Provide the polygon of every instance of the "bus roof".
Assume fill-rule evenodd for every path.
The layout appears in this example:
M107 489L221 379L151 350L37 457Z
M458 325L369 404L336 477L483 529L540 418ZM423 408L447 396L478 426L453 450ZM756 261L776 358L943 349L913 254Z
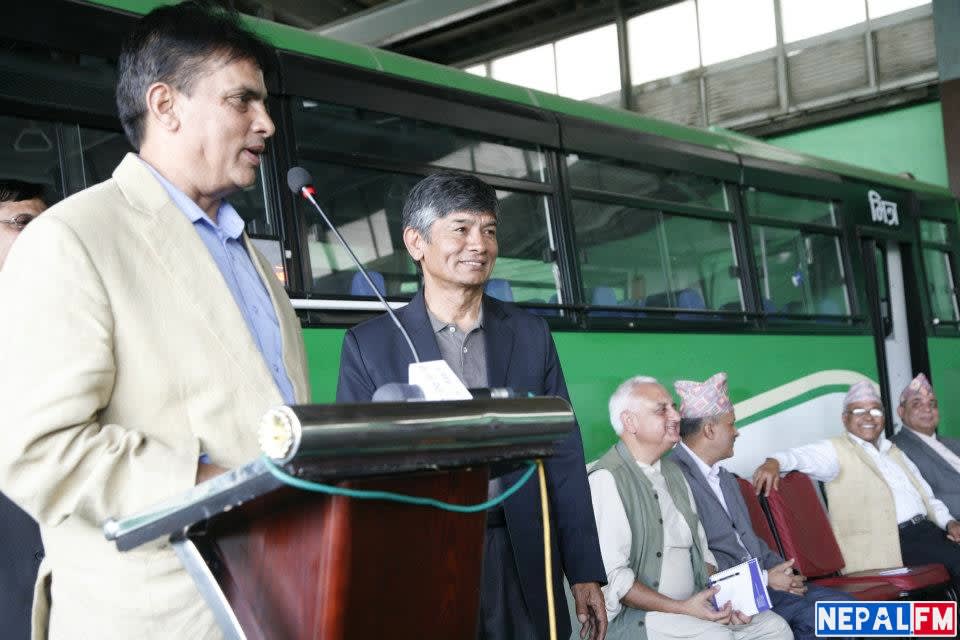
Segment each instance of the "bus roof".
M248 16L243 16L249 27L276 48L338 62L370 70L464 91L614 126L626 128L696 145L730 152L743 156L823 171L867 182L953 199L952 193L945 187L838 161L798 152L766 143L758 139L723 129L702 129L649 118L633 112L558 96L467 73L458 69L376 48L332 39L298 28ZM172 4L172 0L88 0L94 4L142 14L158 6Z

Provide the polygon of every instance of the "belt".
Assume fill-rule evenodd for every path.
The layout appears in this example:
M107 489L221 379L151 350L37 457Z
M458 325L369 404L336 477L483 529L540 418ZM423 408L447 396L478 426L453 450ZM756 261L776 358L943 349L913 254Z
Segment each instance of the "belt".
M495 507L488 510L486 516L486 527L489 528L506 527L506 523L504 511L502 507Z
M902 530L906 529L912 526L918 525L927 519L926 515L922 515L918 514L910 519L898 524L898 528Z

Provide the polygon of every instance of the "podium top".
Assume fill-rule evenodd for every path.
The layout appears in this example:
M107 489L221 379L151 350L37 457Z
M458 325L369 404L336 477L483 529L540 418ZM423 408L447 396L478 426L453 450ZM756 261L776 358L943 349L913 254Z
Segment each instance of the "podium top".
M282 407L265 415L260 440L269 457L291 475L311 481L326 482L366 476L385 475L485 464L506 463L550 456L575 425L571 406L558 397L536 397L435 402L305 405ZM183 536L190 527L286 485L269 471L265 458L260 458L197 486L147 510L121 520L109 519L102 528L107 539L114 541L121 552L163 536ZM276 430L290 428L288 446L277 446L287 435ZM278 426L277 421L290 421Z

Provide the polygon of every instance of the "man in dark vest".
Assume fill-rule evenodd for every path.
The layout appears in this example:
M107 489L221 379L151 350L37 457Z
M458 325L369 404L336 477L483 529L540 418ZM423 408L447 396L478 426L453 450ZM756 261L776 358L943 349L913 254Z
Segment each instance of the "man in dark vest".
M608 584L603 588L609 622L608 637L659 640L696 637L703 640L792 639L788 623L769 610L750 618L726 606L718 611L711 600L717 589L707 588L707 576L713 572L716 562L708 546L691 491L680 469L668 459L661 459L679 440L679 416L668 391L653 378L638 376L625 381L614 393L609 402L611 424L621 440L591 467L589 479L601 550Z
M926 376L921 372L902 391L897 413L904 427L891 439L905 453L916 466L933 491L934 495L944 503L952 514L960 514L960 440L944 437L937 433L940 421L937 397Z
M764 573L774 611L789 622L797 640L815 639L815 603L819 600L850 600L845 594L826 588L806 584L804 576L794 573L792 560L785 561L754 533L748 510L735 477L720 465L721 461L733 456L737 433L734 409L727 392L727 375L721 372L702 383L690 381L677 381L674 386L681 400L681 443L674 449L670 459L677 464L688 480L709 545L721 571L756 557Z

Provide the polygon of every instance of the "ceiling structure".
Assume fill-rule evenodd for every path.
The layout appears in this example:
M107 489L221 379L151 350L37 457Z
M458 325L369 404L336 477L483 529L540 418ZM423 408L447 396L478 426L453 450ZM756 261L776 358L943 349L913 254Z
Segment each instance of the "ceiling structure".
M936 58L933 46L933 23L929 8L914 10L903 24L885 19L805 41L802 50L779 45L758 60L748 56L743 63L732 61L633 87L629 74L622 77L620 106L654 117L697 126L716 125L763 137L913 103L937 100ZM680 0L229 0L239 11L346 41L378 47L441 64L464 67L617 22L621 33L628 18L678 2ZM626 52L621 42L621 70Z
M640 13L670 4L676 0L235 0L236 7L245 13L310 30L336 38L383 48L438 63L460 65L593 27L614 20L619 15Z

